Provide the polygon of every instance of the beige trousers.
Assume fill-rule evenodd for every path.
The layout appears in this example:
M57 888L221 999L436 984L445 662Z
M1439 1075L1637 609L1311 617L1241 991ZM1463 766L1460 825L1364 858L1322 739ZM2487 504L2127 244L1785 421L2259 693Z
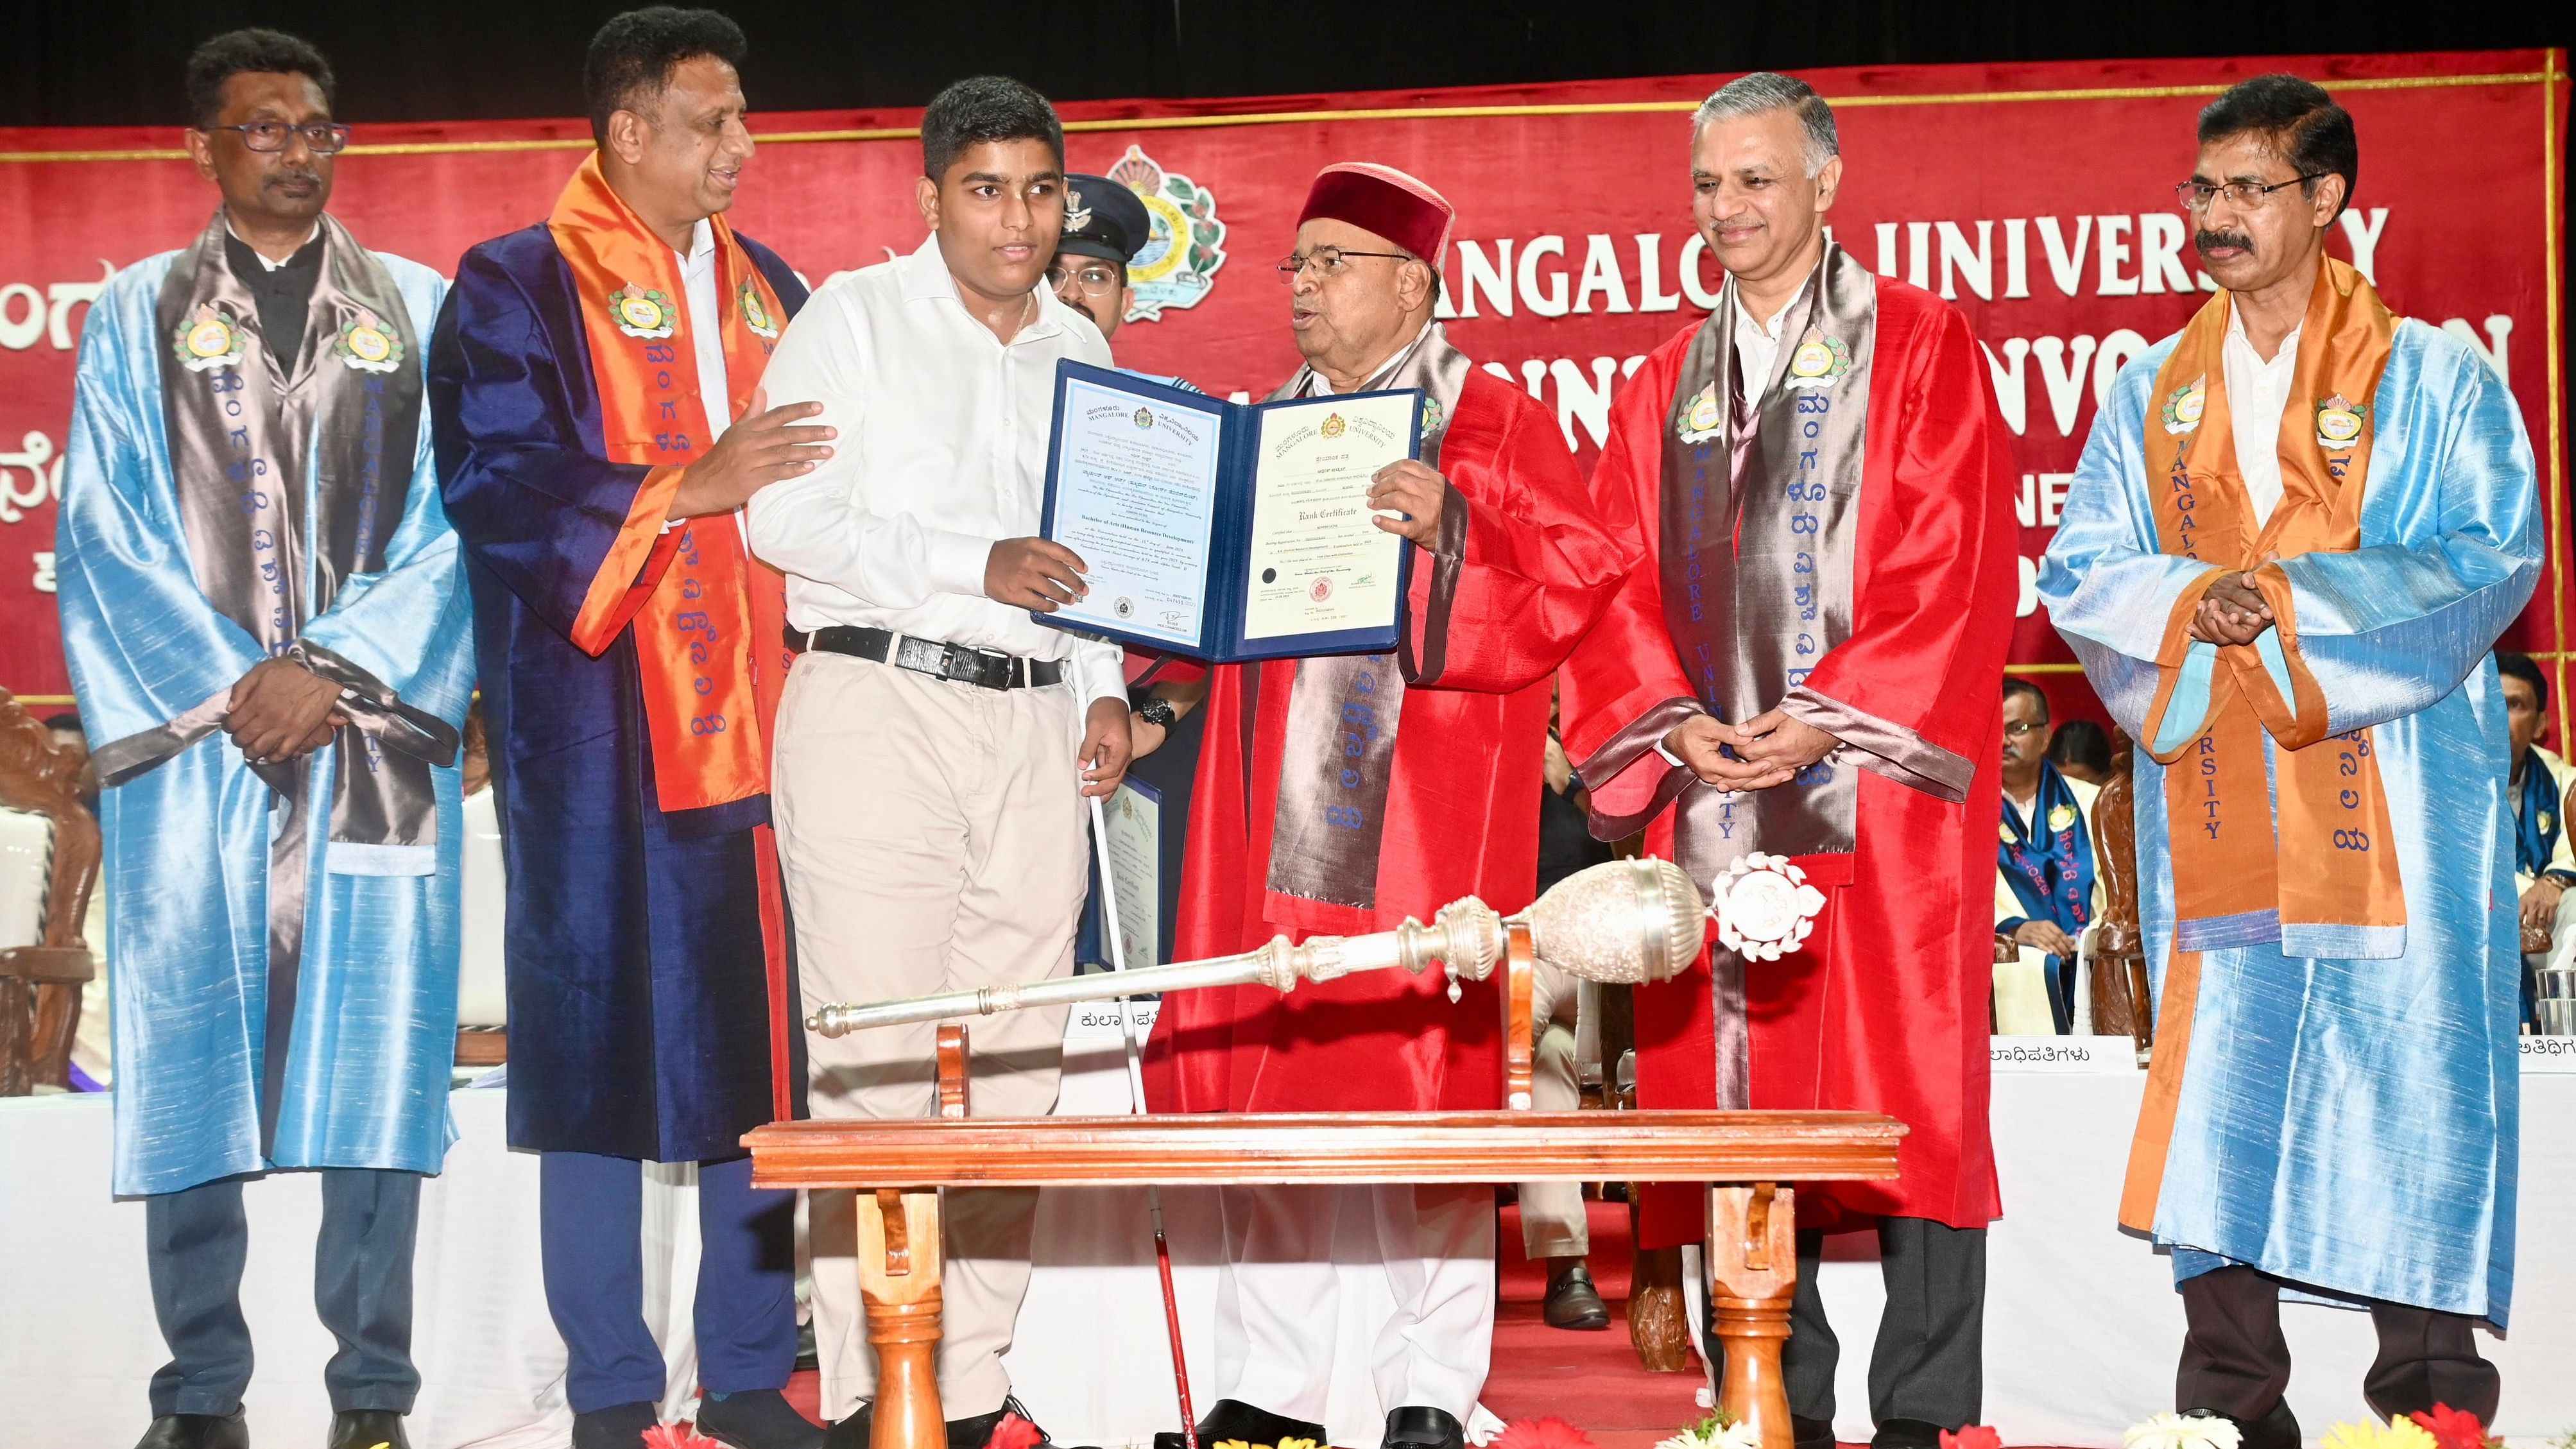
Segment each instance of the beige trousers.
M1087 887L1085 810L1076 763L1082 712L1070 685L997 691L820 651L800 657L786 687L777 730L773 808L797 943L804 1005L898 998L1069 974L1078 913ZM944 1193L944 1330L937 1367L945 1417L958 1420L999 1410L1010 1389L1002 1361L1028 1281L1035 1189L960 1189ZM935 1113L935 1022L808 1040L811 1114L817 1119L926 1117ZM811 1195L813 1306L825 1414L837 1422L873 1396L876 1374L857 1283L853 1194L835 1190ZM977 1116L1045 1116L1056 1102L1065 1008L979 1017L969 1024L969 1108Z
M1536 963L1533 986L1534 1053L1531 1108L1541 1112L1569 1112L1581 1109L1576 1036L1579 979L1543 961ZM1553 1181L1521 1184L1519 1196L1525 1255L1531 1259L1588 1256L1588 1222L1580 1183Z

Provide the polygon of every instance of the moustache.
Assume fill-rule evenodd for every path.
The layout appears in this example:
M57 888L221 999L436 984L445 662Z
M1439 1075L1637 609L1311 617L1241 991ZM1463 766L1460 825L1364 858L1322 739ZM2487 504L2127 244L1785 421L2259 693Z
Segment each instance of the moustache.
M2242 233L2220 232L2203 230L2195 234L2194 242L2196 249L2205 252L2214 248L2231 247L2251 252L2254 246L2249 236Z
M263 185L273 187L293 185L321 185L321 178L316 170L282 170L264 180Z

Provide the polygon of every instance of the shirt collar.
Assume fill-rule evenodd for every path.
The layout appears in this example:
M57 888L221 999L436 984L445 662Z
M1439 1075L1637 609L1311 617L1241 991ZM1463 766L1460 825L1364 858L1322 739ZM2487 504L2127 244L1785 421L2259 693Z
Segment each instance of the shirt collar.
M675 252L685 273L713 263L715 248L710 218L701 218L693 224L688 252L684 255Z
M1400 359L1420 344L1436 321L1436 318L1426 320L1414 336L1361 376L1373 379L1382 375ZM1331 385L1322 372L1310 367L1315 396L1333 396Z
M299 241L284 259L272 260L241 237L231 226L228 215L225 222L227 234L234 240L240 242L258 261L264 271L275 272L291 262L321 234L318 221L305 237Z
M2295 357L2304 327L2304 319L2287 333L2273 357L2267 360L2254 353L2253 345L2243 326L2241 310L2231 303L2228 340L2244 347L2259 365L2270 367L2281 365L2284 361Z
M946 302L964 310L954 277L946 265L933 232L913 252L896 260L895 265L902 296L907 301ZM1011 344L1054 336L1061 332L1070 310L1042 284L1032 289L1039 303L1027 324L1014 334ZM978 322L977 328L993 335Z
M1736 327L1740 330L1747 327L1755 328L1767 341L1779 341L1779 326L1790 311L1795 309L1806 297L1811 281L1805 284L1766 322L1757 322L1744 305L1741 293L1737 293L1734 306Z

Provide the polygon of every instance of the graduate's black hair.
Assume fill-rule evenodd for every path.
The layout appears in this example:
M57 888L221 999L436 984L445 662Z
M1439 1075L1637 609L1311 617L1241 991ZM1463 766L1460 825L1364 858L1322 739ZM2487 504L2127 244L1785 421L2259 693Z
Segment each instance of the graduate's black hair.
M2043 720L2051 716L2050 702L2044 690L2027 679L2008 676L2003 680L2001 690L2003 698L2008 700L2017 693L2026 693L2038 701Z
M1007 77L987 75L963 79L943 88L924 112L921 129L925 175L935 182L971 147L985 143L1030 139L1045 141L1062 168L1064 152L1063 130L1056 112L1044 96L1023 83Z
M2110 738L2102 726L2090 720L2072 719L2056 726L2050 738L2045 757L2062 768L2072 763L2108 776L2112 768L2112 748Z
M674 71L682 62L709 55L739 70L748 53L747 39L733 20L711 9L684 9L665 5L625 12L610 19L594 35L586 55L583 74L584 97L596 143L604 144L608 120L618 110L638 111L667 87Z
M2342 207L2349 207L2357 186L2358 160L2357 137L2352 118L2324 89L2300 77L2282 72L2252 78L2228 89L2199 113L2197 136L2202 145L2250 133L2264 136L2301 177L2342 176L2345 182ZM2315 179L2302 183L2301 195L2314 196Z
M2525 653L2497 650L2495 656L2499 675L2522 680L2534 690L2536 710L2545 714L2549 703L2550 689L2545 672Z
M204 42L189 56L184 73L185 99L192 127L202 130L214 126L221 112L226 84L232 76L245 73L301 74L311 79L323 95L326 108L332 103L336 82L328 62L313 45L297 37L266 28L245 28L218 35Z

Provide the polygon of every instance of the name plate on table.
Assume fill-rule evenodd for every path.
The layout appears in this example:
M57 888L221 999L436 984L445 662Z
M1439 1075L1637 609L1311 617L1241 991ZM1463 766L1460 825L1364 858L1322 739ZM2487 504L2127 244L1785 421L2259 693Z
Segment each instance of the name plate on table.
M1045 624L1217 663L1393 649L1402 637L1412 549L1401 536L1378 528L1366 500L1374 474L1388 463L1419 456L1421 393L1413 389L1240 405L1109 369L1061 360L1058 369L1041 533L1079 554L1088 568L1085 599L1034 619Z
M1122 1004L1116 1000L1077 1003L1069 1009L1066 1030L1067 1043L1098 1041L1115 1043L1123 1041L1121 1018ZM1134 1000L1133 1009L1139 1043L1149 1037L1159 1011L1159 998L1147 997Z
M2519 1055L2521 1072L2534 1074L2576 1074L2576 1037L2531 1035L2519 1037Z
M2083 1074L2134 1073L2139 1070L2134 1042L2129 1035L2084 1036L1991 1036L1990 1041L1992 1070L1998 1073Z

